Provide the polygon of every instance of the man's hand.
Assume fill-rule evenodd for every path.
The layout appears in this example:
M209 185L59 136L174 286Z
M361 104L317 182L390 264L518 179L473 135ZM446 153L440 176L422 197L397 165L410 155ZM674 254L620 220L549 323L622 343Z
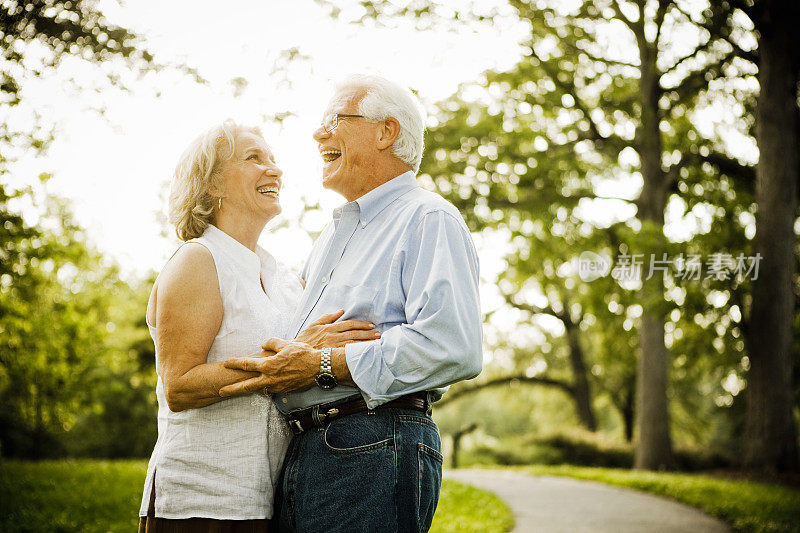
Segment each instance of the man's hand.
M380 338L380 333L372 328L376 326L369 321L350 320L335 322L344 315L344 309L339 311L323 315L299 333L295 340L306 343L317 349L324 347L336 348L344 346L349 343L373 340Z
M314 379L320 368L321 351L303 342L290 341L274 338L265 343L263 355L235 358L224 361L222 365L228 368L257 372L261 375L222 388L219 392L220 396L226 397L236 394L244 394L256 392L263 390L268 393L280 393L306 389L315 384Z

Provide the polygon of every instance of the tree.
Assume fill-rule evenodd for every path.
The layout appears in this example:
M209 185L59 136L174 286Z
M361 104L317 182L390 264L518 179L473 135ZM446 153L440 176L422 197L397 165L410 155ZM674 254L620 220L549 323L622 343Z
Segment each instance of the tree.
M112 278L110 289L104 288L106 295L105 305L111 330L106 337L102 354L87 380L84 398L86 405L75 414L75 423L64 437L66 453L71 456L122 458L129 457L149 457L157 437L157 404L155 393L157 378L155 370L155 350L145 319L145 310L155 275L145 279L125 282Z
M726 229L717 240L696 233L687 244L702 252L749 252L745 232L755 184L752 162L732 157L719 135L700 132L693 112L707 105L708 95L734 102L730 109L740 113L739 132L747 136L750 94L748 80L754 78L756 53L740 9L730 2L693 3L669 0L589 0L571 9L554 2L517 0L508 2L531 27L531 38L517 67L506 73L489 72L479 83L466 85L457 95L439 106L438 125L431 128L423 170L431 175L434 184L473 220L472 228L498 227L511 229L518 264L528 263L526 271L508 272L520 281L546 268L558 269L572 259L568 251L549 267L546 259L538 262L543 242L563 238L573 250L587 249L656 258L685 251L664 234L666 207L683 205L684 214L699 207ZM637 467L654 468L672 463L668 402L669 366L685 358L673 360L667 345L668 330L704 313L715 318L706 328L683 328L698 333L709 346L718 328L736 337L745 323L741 295L747 283L729 282L721 291L726 297L719 313L706 296L718 287L708 281L685 283L671 271L645 279L641 286L612 288L614 306L639 311L632 318L639 334L637 379L619 372L618 384L635 382L637 390ZM429 27L446 8L443 4L363 2L366 18L413 17ZM601 193L610 180L640 178L641 191L613 202ZM570 302L576 308L598 300L594 290L573 277ZM615 221L596 223L580 213L592 205L619 212ZM739 340L721 344L727 366L744 353ZM699 303L696 314L686 316L678 303L690 296ZM486 21L486 10L460 14L459 20ZM636 291L633 307L622 307L623 293ZM516 304L532 292L518 282ZM616 403L624 407L631 397L621 392ZM703 365L694 365L694 370L716 379ZM577 248L582 243L590 243L593 234L595 248ZM564 287L570 276L562 275L558 281ZM580 331L588 341L585 322ZM540 291L549 299L552 291Z
M53 199L37 228L28 226L8 206L9 197L0 184L0 225L3 229L0 269L0 401L4 406L0 419L0 454L7 456L42 458L70 454L102 456L146 455L154 443L155 379L152 342L142 318L149 289L149 283L129 284L120 279L117 267L102 258L85 240L82 229L74 224L65 203Z
M0 393L5 407L0 422L1 453L36 457L57 455L65 450L64 436L88 401L85 389L97 385L98 367L108 367L109 295L123 286L114 267L107 267L96 252L85 243L81 229L74 225L64 205L54 204L54 210L43 217L54 225L50 231L31 225L12 209L13 198L31 191L12 191L0 181L0 215L4 236L0 258L0 346ZM160 66L135 34L106 20L94 0L10 0L0 5L0 41L3 45L0 70L0 180L6 175L12 162L27 152L41 154L52 139L51 125L34 110L28 110L34 121L28 130L13 129L11 115L24 106L26 80L51 74L67 58L78 58L99 65L109 83L125 89L120 73L131 70L141 73ZM178 65L179 69L193 74L191 69Z
M796 2L779 0L761 0L750 6L743 3L742 7L751 17L758 32L760 94L756 111L756 135L760 153L757 171L757 199L758 203L756 249L763 259L761 273L753 287L749 337L750 370L748 374L745 463L749 466L774 470L798 470L797 432L793 415L793 338L797 296L794 287L796 271L797 238L794 231L797 213L800 176L798 102L798 84L800 73L800 39L796 31L800 22L800 7Z
M30 0L10 0L0 5L0 40L3 44L2 61L0 65L0 103L6 113L23 102L25 81L30 78L43 76L55 70L65 57L81 58L98 64L119 58L126 65L142 71L154 66L152 54L143 47L140 38L126 29L109 23L97 8L97 2L92 0L56 0L52 1ZM31 148L41 150L50 139L50 131L39 120L32 131L14 131L4 122L0 127L0 142L3 146L3 163L20 151ZM118 70L107 70L107 77L111 83L122 86Z
M731 5L716 2L700 13L687 13L679 2L619 2L614 0L586 2L570 13L543 2L511 2L532 26L532 39L526 46L527 54L512 72L488 73L481 85L485 95L466 102L466 89L440 107L439 125L430 130L428 157L423 167L441 190L467 213L476 204L473 227L510 226L514 240L535 238L536 224L579 251L591 241L579 232L593 234L596 248L660 258L664 253L677 251L664 236L664 217L669 198L674 195L695 203L704 192L690 189L699 178L712 180L747 201L752 171L728 155L716 141L703 137L688 117L712 80L751 75L750 54L738 44ZM639 358L636 384L638 441L635 464L641 468L656 468L673 464L667 404L669 353L665 343L665 323L675 303L666 297L672 281L657 275L644 280L636 295L642 311L639 321ZM632 173L641 176L642 188L637 197L627 201L636 207L635 217L608 225L591 224L576 214L582 200L608 201L595 187L612 176L623 177ZM682 54L663 46L677 29L698 31L698 45ZM534 258L542 247L542 238L536 238L536 246L526 244L523 258ZM452 177L458 183L450 192L444 182ZM613 45L604 35L614 31ZM619 50L636 51L624 56Z
M459 452L461 439L465 436L479 428L478 423L473 423L456 431L452 436L452 444L451 461L450 468L458 468L458 454Z

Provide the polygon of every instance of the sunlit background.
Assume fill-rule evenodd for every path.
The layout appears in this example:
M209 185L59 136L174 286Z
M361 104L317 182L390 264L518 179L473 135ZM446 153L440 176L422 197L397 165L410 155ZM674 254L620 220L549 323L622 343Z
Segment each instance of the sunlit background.
M284 172L283 213L268 225L259 242L293 269L299 269L341 197L320 187L321 160L312 137L336 80L350 73L377 73L410 86L428 111L428 130L419 183L454 202L471 229L480 256L485 365L480 377L453 385L434 410L447 466L522 467L535 474L566 474L668 495L723 519L736 531L794 531L800 511L798 490L753 481L797 483L800 411L800 214L795 193L800 166L791 162L799 142L788 109L800 115L800 66L784 60L799 47L799 4L774 0L240 0L230 2L83 0L0 0L0 284L0 503L0 528L79 531L131 530L146 464L156 438L154 346L143 316L154 277L179 244L165 216L168 187L176 160L194 136L227 118L261 127ZM477 531L505 531L483 525L472 495L456 506L446 480L436 532L469 521ZM759 279L714 271L719 261L761 253L764 260ZM663 269L631 278L615 276L626 254L657 258ZM702 276L686 278L683 268L691 256L701 259ZM587 261L606 270L586 278Z
M40 173L52 173L47 189L70 200L78 220L98 247L121 264L126 271L140 275L151 269L159 270L179 242L165 222L167 184L179 155L195 135L228 117L261 127L285 174L281 199L284 213L270 224L260 242L293 268L300 267L311 247L311 239L299 224L307 206L321 205L303 219L303 228L313 232L321 230L341 197L320 188L321 160L310 133L316 128L331 92L332 81L352 72L377 73L409 85L428 107L453 93L459 83L476 79L484 69L513 66L525 28L511 22L502 30L421 31L413 27L367 28L346 23L356 12L332 18L314 1L271 2L241 1L227 3L186 1L150 1L99 3L109 21L127 27L144 37L159 62L181 62L195 69L208 82L200 85L192 77L174 70L151 73L129 82L129 91L107 88L102 82L103 70L74 58L65 59L55 75L31 81L25 87L26 109L15 118L23 123L32 110L57 126L55 139L46 157L28 157L13 166L13 184L36 183ZM104 87L97 93L71 91L70 79ZM37 212L29 206L29 217Z
M40 126L54 126L55 137L45 155L32 152L15 161L9 174L11 187L33 185L41 197L45 191L66 199L88 238L107 258L121 265L123 276L139 277L160 269L179 243L165 217L168 183L178 157L193 137L212 125L230 117L242 123L261 127L284 173L281 201L284 212L268 225L259 242L289 266L299 270L312 246L312 236L321 230L342 198L320 187L321 161L310 133L316 128L335 81L352 72L377 73L410 86L428 110L455 92L459 85L478 81L485 70L509 70L524 52L520 45L530 33L530 25L514 16L504 1L488 0L483 7L500 11L490 23L425 29L409 21L397 21L389 27L373 23L354 24L365 12L355 2L334 16L314 0L260 2L243 0L230 3L149 0L123 3L104 1L98 5L108 20L140 34L158 62L194 68L203 82L175 67L140 75L129 73L114 60L99 66L68 56L53 74L25 82L24 103L9 116L9 124L24 131L38 115ZM534 333L514 332L515 312L504 307L496 289L496 275L506 267L503 258L509 250L509 233L501 231L473 235L481 257L483 310L492 313L488 340L496 341L495 328L517 336L523 344L542 337ZM698 128L719 136L746 159L756 160L757 149L733 124L741 112L726 102L711 102L699 108ZM697 206L687 214L685 203L676 197L667 209L665 234L678 241L709 230L713 207ZM575 214L600 226L629 218L636 212L629 202L585 199ZM598 194L631 200L641 191L641 176L635 171L626 176L617 174L594 181ZM612 32L605 35L612 55L635 60L636 51L619 47ZM18 203L28 219L35 222L42 209L24 197ZM692 47L699 37L690 31L675 43L677 56ZM618 155L621 167L637 168L637 152L627 148ZM563 333L559 322L542 316L540 327ZM108 86L107 73L120 77L126 89ZM38 43L30 43L25 59L35 64ZM533 146L546 151L545 139L538 136ZM743 212L752 234L755 230L753 216ZM453 8L475 5L455 0ZM577 2L566 2L562 8L571 10ZM428 125L437 125L432 112ZM43 184L40 175L53 176ZM437 13L446 17L447 7Z

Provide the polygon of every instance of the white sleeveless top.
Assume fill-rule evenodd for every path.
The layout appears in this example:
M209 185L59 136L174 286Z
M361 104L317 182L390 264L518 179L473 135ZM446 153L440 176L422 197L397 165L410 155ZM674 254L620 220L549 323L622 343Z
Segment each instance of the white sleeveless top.
M273 494L290 437L287 425L270 398L258 393L230 398L205 407L172 412L166 403L162 379L159 375L156 390L158 405L158 439L149 463L139 516L147 515L155 475L155 516L174 519L197 517L236 520L270 518L273 513ZM201 244L211 252L216 266L223 307L222 323L207 356L208 363L260 352L262 344L270 338L284 336L302 291L300 280L258 245L255 253L216 227L210 225L201 237L187 241ZM150 327L151 336L156 340L158 328Z

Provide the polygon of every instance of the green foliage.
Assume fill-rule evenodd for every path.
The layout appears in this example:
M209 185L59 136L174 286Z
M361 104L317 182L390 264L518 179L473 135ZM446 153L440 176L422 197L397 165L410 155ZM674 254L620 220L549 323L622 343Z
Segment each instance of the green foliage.
M9 0L0 4L0 44L0 103L7 106L6 111L24 102L24 88L27 80L52 74L65 58L78 58L98 64L105 62L107 67L101 71L112 84L125 88L121 80L123 71L132 69L142 72L154 67L153 57L137 36L125 28L109 23L98 9L96 0ZM31 127L23 131L11 128L11 121L0 122L0 173L5 172L5 164L27 150L39 152L45 149L53 137L50 127L34 111L35 121ZM117 58L124 64L122 69L109 68L109 62Z
M35 41L44 45L54 53L42 67L53 67L66 55L80 56L98 63L117 56L148 62L152 61L152 56L146 51L140 49L137 37L126 29L109 23L97 9L97 2L92 0L60 0L45 2L35 0L23 1L3 2L0 20L0 35L5 43L4 60L16 63L22 62L24 55L22 43L29 44ZM6 78L2 87L4 92L16 95L19 89L10 73L4 72ZM35 73L42 75L42 70L36 69Z
M111 456L147 455L155 439L153 353L142 316L150 283L128 283L121 279L118 270L88 244L64 204L49 198L49 208L33 226L9 207L15 196L33 194L29 191L9 192L4 180L0 180L0 383L0 399L5 407L0 415L0 456L53 457L65 454ZM109 22L99 9L97 0L10 0L0 4L0 99L4 120L0 121L0 179L21 156L42 154L52 139L51 125L33 109L24 109L26 83L31 79L54 74L63 61L78 60L94 63L108 83L123 90L130 75L160 68L139 37L127 29ZM178 64L176 68L200 78L191 69ZM25 120L12 120L15 112L25 116ZM12 124L28 124L24 130L15 129ZM81 91L88 87L73 80Z
M565 465L619 468L633 468L633 446L629 443L622 443L604 438L599 434L575 430L567 433L541 434L510 436L494 441L476 439L471 446L462 450L459 455L459 466L465 467L473 465L492 466L531 465ZM679 448L676 452L676 468L682 471L699 471L732 467L733 459L732 453L722 454L701 449Z
M601 482L649 492L669 497L696 507L731 524L735 531L743 533L784 533L800 531L800 489L734 479L722 479L699 475L588 468L569 466L535 466L521 468L526 472L536 475L558 475Z
M610 256L667 252L669 258L698 253L706 260L711 253L752 254L752 247L745 231L752 229L754 168L729 154L723 137L700 127L700 113L714 101L730 102L740 115L733 128L746 137L751 131L754 69L750 55L737 44L749 32L734 20L734 8L728 2L712 2L698 11L693 23L675 3L645 3L620 2L629 12L639 11L632 20L609 0L593 0L566 7L558 2L509 1L532 29L519 62L506 72L487 71L480 81L463 84L455 95L436 106L434 125L427 134L420 179L452 201L465 216L471 229L511 244L498 285L509 305L518 310L519 329L538 341L500 338L494 347L501 354L513 352L514 372L551 378L570 384L578 383L580 370L570 364L575 345L582 347L594 406L613 405L623 420L621 436L631 441L639 327L643 313L666 318L666 346L671 352L670 412L678 442L692 446L736 447L739 410L733 408L735 394L723 389L723 380L739 378L744 373L747 283L734 280L684 280L672 269L664 275L664 283L645 292L639 283L620 283L609 277L589 282L581 280L572 264L585 249ZM696 218L708 218L708 228L698 226L680 237L666 234L660 222L651 220L652 200L642 187L643 163L651 147L644 139L649 113L656 114L663 186L658 194L687 228ZM660 44L649 43L645 53L654 54L658 102L645 102L638 27L660 28ZM663 45L679 34L689 35L696 30L701 37L696 51ZM600 421L600 427L612 425L608 419ZM491 368L483 378L496 377Z
M493 390L485 389L470 396L450 403L443 407L434 407L433 415L443 434L451 434L456 432L468 423L477 422L482 432L495 438L501 439L532 433L553 433L565 427L577 424L570 398L561 391L538 386L519 383L512 383Z
M147 295L146 284L131 286L120 278L117 267L108 263L86 242L81 229L73 223L65 205L54 200L36 228L28 227L8 204L8 195L2 193L0 204L0 223L6 232L0 264L0 399L4 406L0 419L0 453L5 456L36 457L57 457L66 453L111 456L146 455L155 439L154 404L154 374L152 347L142 317Z
M633 451L631 445L606 442L586 436L570 435L554 435L550 436L532 436L504 439L493 446L482 444L464 452L461 458L461 466L480 465L491 466L528 465L533 464L552 465L565 464L602 467L630 468L633 463Z
M136 531L147 463L141 461L94 461L80 460L32 463L6 461L0 463L0 529L8 533L50 531L92 533ZM439 533L456 532L506 532L513 526L513 518L509 509L496 497L488 492L445 479L431 531Z
M65 436L66 453L71 456L116 458L135 457L148 457L152 451L157 435L157 404L155 394L156 383L154 347L144 318L148 295L152 282L151 278L131 286L126 284L110 305L115 331L107 340L110 358L95 369L91 386L88 390L89 406L77 415L75 424Z

